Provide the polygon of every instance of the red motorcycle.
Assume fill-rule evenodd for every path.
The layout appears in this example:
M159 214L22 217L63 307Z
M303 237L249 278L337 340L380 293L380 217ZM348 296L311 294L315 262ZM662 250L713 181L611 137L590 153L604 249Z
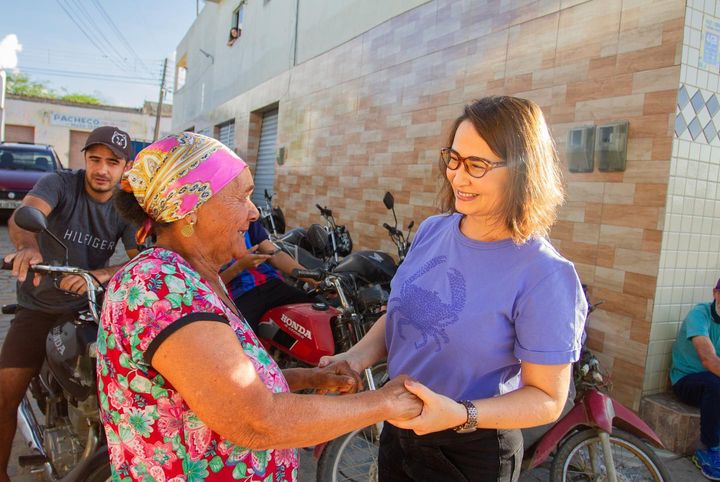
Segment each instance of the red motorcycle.
M522 431L526 447L523 460L523 470L530 470L542 465L553 453L549 480L554 482L577 481L603 481L614 482L637 481L671 481L666 468L648 444L663 448L662 443L652 429L633 412L601 391L605 384L597 360L589 351L584 351L583 356L574 366L575 385L579 392L578 397L570 396L560 420L542 427ZM354 481L377 481L377 456L381 424L354 431L316 448L315 455L318 459L317 482ZM597 304L590 307L588 314L596 308Z
M397 267L391 257L379 251L361 251L348 256L330 271L322 269L316 270L295 270L292 276L320 281L313 294L330 301L284 305L268 310L260 319L257 332L260 340L281 367L304 366L316 366L322 356L344 352L359 341L382 314L389 295L389 283ZM307 239L313 246L323 249L328 238L322 226L312 225L307 233ZM373 379L370 375L369 386L373 387ZM368 370L366 374L371 375L372 371Z

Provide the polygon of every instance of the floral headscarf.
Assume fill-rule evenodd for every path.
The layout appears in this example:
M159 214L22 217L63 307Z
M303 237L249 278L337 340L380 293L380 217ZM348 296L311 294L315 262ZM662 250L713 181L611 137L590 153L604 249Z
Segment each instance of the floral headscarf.
M210 198L241 173L248 165L233 152L217 140L196 133L184 132L177 135L171 135L152 144L141 150L125 171L121 184L123 190L133 193L139 204L153 221L167 223L176 221L195 211ZM149 220L137 231L136 238L140 245L150 233L151 224Z

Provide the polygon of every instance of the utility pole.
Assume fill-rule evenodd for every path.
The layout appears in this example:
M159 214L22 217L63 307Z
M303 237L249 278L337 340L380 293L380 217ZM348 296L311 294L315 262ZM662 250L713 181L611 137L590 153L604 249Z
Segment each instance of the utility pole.
M167 67L167 58L164 59L162 78L159 95L159 99L157 109L155 124L153 142L157 140L159 136L161 115L163 104L163 99L165 87L165 83Z
M5 101L6 79L6 73L4 69L0 68L0 142L5 141Z

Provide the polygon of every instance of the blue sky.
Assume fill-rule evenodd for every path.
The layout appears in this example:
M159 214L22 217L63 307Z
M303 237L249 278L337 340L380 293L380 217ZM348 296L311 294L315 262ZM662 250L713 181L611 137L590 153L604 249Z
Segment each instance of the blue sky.
M17 58L20 71L58 91L64 90L95 95L107 104L135 107L141 106L144 100L157 101L163 58L171 56L175 48L191 25L196 16L196 0L0 0L0 40L8 34L16 34L23 49ZM173 68L168 69L168 80L171 86ZM83 34L84 30L95 41L96 46ZM77 26L62 7L67 10L83 30ZM108 17L117 29L117 32L108 21Z

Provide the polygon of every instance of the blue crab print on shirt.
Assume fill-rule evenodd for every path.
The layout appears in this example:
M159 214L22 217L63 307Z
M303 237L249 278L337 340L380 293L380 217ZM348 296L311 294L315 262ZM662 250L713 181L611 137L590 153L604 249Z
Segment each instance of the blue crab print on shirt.
M454 268L447 268L446 273L449 284L450 302L445 304L436 291L431 291L423 288L419 285L422 277L430 272L439 270L439 266L447 263L447 256L437 256L425 263L418 271L407 278L400 287L400 295L390 299L389 304L396 312L394 317L397 324L398 334L402 340L406 339L403 330L403 325L409 325L416 329L422 337L422 341L417 341L414 345L417 350L424 347L432 337L436 345L436 352L441 350L443 341L446 345L450 340L445 330L446 327L457 322L466 302L466 285L464 276Z

